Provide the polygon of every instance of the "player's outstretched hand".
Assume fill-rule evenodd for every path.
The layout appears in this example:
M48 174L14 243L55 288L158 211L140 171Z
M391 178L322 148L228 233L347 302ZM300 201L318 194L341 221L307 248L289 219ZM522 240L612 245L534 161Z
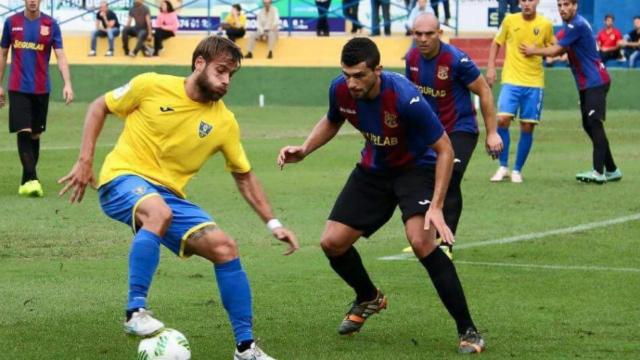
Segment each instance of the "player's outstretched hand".
M503 143L501 138L498 134L494 132L494 133L487 134L485 147L487 152L492 158L494 161L499 156L503 149Z
M425 215L424 229L429 230L431 225L433 225L441 237L443 242L448 245L452 245L455 241L453 233L445 222L442 210L435 207L430 206L428 210Z
M63 96L65 100L65 104L68 105L73 101L74 97L74 93L72 89L71 85L65 85L63 88Z
M299 244L295 234L291 231L286 228L282 227L277 228L273 229L273 233L274 237L283 242L288 243L288 249L282 255L290 255L299 249Z
M97 189L96 183L91 164L83 161L78 161L67 175L58 180L58 184L65 184L61 191L59 192L59 196L63 196L68 190L73 189L69 199L70 203L81 202L84 196L87 185L90 185L92 188Z
M302 146L285 146L279 152L277 160L277 165L280 167L281 171L286 163L295 163L300 161L304 159L306 155L303 150Z
M2 108L5 104L5 95L4 90L2 86L0 86L0 108Z

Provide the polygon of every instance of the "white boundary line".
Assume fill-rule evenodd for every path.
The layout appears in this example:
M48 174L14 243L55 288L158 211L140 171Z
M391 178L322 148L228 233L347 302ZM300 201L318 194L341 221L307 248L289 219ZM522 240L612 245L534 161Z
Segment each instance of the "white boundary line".
M498 239L483 241L455 246L456 250L493 245L499 245L517 242L530 241L550 236L573 233L582 231L586 231L594 229L632 221L636 220L640 220L640 213L630 215L598 222L587 223L575 226L564 228L535 233L526 234ZM403 254L381 257L377 260L404 260L413 259L414 255L410 253L403 253Z
M487 266L506 267L533 268L555 270L574 270L597 271L605 271L628 272L635 272L640 273L640 268L625 268L613 267L591 266L567 265L552 265L530 264L508 263L486 262L466 261L461 260L454 262L457 264Z

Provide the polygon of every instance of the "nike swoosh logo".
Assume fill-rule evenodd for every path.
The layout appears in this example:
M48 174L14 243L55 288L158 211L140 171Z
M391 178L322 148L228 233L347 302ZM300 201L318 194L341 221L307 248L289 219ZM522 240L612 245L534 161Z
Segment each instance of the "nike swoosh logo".
M469 58L465 57L461 59L460 62L462 63L469 62L470 60Z
M426 205L430 203L430 200L428 200L424 199L426 200L420 201L417 203L420 205Z
M592 116L595 112L595 110L590 110L588 114L588 116Z
M416 103L420 101L420 97L419 96L415 96L417 97L413 97L410 101L409 104L412 105L410 104Z
M161 106L160 109L160 111L164 113L165 112L172 112L175 110L172 107L168 106Z
M455 157L453 162L456 163L461 163L462 161L460 159L456 158Z

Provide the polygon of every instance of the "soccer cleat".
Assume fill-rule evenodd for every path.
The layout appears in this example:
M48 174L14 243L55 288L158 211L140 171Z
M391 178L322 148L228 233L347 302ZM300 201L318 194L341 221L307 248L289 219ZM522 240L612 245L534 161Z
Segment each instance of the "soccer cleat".
M234 360L277 360L271 357L262 351L255 343L252 343L250 348L240 353L236 348L234 356Z
M621 180L623 175L621 171L618 169L614 170L616 171L611 172L605 171L605 175L604 173L607 182L612 182L619 181Z
M459 335L460 342L458 352L464 354L479 353L485 350L486 344L484 340L480 334L476 330L472 328L468 328L464 334Z
M521 172L517 171L514 170L511 174L510 179L512 183L521 183L523 182L523 178Z
M372 300L359 303L353 302L351 309L348 312L339 327L338 331L340 335L350 335L360 330L367 318L376 313L377 313L386 308L387 304L387 298L378 288L376 298Z
M490 179L491 182L499 182L505 180L505 178L509 176L509 171L507 167L501 166L500 166L496 172Z
M158 333L165 328L163 323L153 317L153 313L143 308L141 308L132 314L130 319L124 323L124 329L125 333L136 336L147 337Z
M576 174L576 179L579 181L589 183L603 184L607 182L607 179L605 175L598 172L594 170L590 170L592 171L588 171Z
M19 189L18 194L22 196L33 197L43 197L44 193L41 185L38 180L30 180L20 186Z

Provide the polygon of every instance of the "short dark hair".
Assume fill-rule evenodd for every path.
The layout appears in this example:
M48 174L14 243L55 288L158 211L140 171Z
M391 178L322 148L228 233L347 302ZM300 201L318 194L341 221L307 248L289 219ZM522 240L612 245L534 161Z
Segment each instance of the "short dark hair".
M604 20L606 20L610 18L613 20L615 20L615 19L614 15L610 14L606 14L604 18Z
M195 60L200 56L208 63L214 59L222 55L227 55L240 66L242 57L241 49L233 42L229 39L218 36L209 36L200 41L193 53L192 58L192 71L195 71Z
M357 37L348 41L343 47L341 55L341 62L348 66L354 66L364 61L367 67L373 70L380 64L380 53L375 43L371 39L363 37Z
M640 15L636 15L636 17L635 15L633 19L635 19L633 20L640 19Z
M239 12L243 11L242 10L242 8L240 4L234 4L233 3L232 8L234 8Z
M173 6L171 2L167 0L166 0L162 2L166 3L167 7L167 13L171 13L175 11Z

